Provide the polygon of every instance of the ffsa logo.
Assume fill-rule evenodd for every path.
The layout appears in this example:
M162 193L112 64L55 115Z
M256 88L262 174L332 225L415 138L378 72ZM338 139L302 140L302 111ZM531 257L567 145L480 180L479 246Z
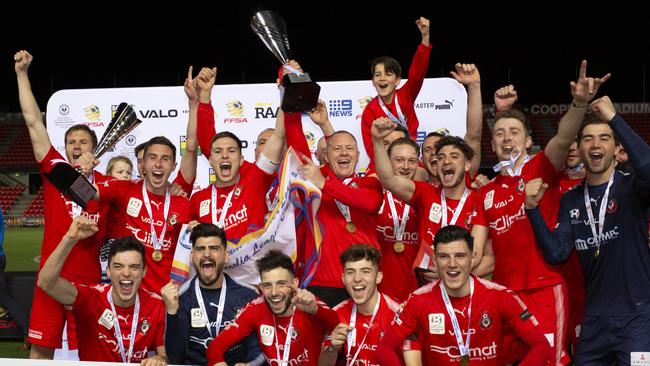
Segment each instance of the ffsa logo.
M226 104L227 111L231 118L225 118L223 122L226 123L246 123L248 122L244 114L245 110L244 106L242 102L238 100L234 100Z
M352 100L348 99L342 99L340 100L329 100L329 117L352 117Z

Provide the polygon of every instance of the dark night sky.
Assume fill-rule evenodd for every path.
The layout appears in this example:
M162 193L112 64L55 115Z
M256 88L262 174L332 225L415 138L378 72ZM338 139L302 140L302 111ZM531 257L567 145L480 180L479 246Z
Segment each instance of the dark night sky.
M489 102L495 88L513 82L519 91L521 103L565 103L570 100L569 81L576 78L579 62L583 57L590 61L589 75L600 76L609 71L614 75L603 90L616 101L641 102L650 99L644 87L650 80L647 70L650 65L650 32L646 26L647 20L639 21L629 16L639 12L617 3L621 15L610 9L596 9L576 15L567 13L567 5L549 5L534 11L500 10L510 7L496 2L481 9L428 2L433 5L422 6L423 1L399 1L391 7L378 2L348 1L311 2L307 1L250 1L214 2L204 5L187 1L172 5L157 3L148 9L107 3L98 6L86 5L74 8L61 4L40 11L27 20L17 21L21 9L5 12L3 17L12 21L0 24L3 37L0 48L1 111L19 111L12 57L17 49L29 49L36 57L31 69L33 88L42 109L53 91L70 88L154 86L180 85L188 66L215 65L219 67L217 84L273 82L278 62L250 30L249 21L254 12L262 8L276 10L285 18L294 55L316 81L369 79L368 59L385 54L395 57L407 68L420 37L414 22L420 15L430 18L433 47L428 77L446 76L456 61L477 63L482 76L484 102Z

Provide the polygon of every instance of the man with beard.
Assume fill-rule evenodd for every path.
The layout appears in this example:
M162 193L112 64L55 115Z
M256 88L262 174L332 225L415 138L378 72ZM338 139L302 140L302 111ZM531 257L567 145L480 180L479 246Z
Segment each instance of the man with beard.
M471 275L472 263L476 258L473 248L473 240L468 231L455 225L450 225L440 229L435 238L435 260L440 272L441 280L424 286L414 292L394 319L377 350L376 355L381 365L400 365L396 352L406 337L416 331L423 351L422 365L502 365L504 330L508 329L515 333L531 349L519 365L544 365L552 359L551 349L540 329L534 316L528 310L523 302L511 291L497 284Z
M155 366L166 365L164 342L164 305L160 297L141 288L141 284L146 273L144 248L138 240L130 236L116 239L111 246L107 271L111 280L111 284L100 284L88 285L72 283L59 275L71 251L78 242L95 234L98 230L96 223L85 217L80 216L75 218L57 247L47 260L38 277L38 286L61 305L71 306L76 319L80 360L129 363L136 362L146 366ZM148 357L152 350L157 355Z
M176 164L176 146L164 136L158 136L149 140L144 150L144 179L139 181L121 181L115 180L96 185L97 191L95 198L101 202L111 203L116 209L124 214L124 226L121 233L132 235L145 246L146 254L145 258L149 271L143 282L143 288L151 292L159 293L161 288L168 282L173 258L182 225L190 220L190 212L189 201L183 197L170 195L168 179Z
M214 225L202 223L193 228L189 239L192 244L191 260L197 275L179 292L179 285L169 281L161 290L167 313L167 323L165 343L169 363L184 364L205 365L207 361L205 354L209 344L220 332L233 322L241 309L250 301L259 295L254 288L236 281L222 271L229 255L226 249L226 236L223 230ZM230 365L252 362L261 354L256 334L251 334L244 341L233 346L225 355L226 362Z
M569 149L575 139L589 102L593 99L601 84L610 78L609 73L602 78L586 77L587 62L582 60L578 81L570 83L572 103L560 121L556 135L548 142L544 150L531 158L527 153L532 144L529 127L522 112L515 110L497 112L492 130L492 147L500 161L493 169L501 174L480 189L476 201L476 217L472 218L472 235L476 241L475 250L481 256L489 236L495 259L493 280L515 291L536 315L544 332L551 344L555 345L555 363L565 363L569 360L563 349L567 315L566 286L559 268L547 264L535 242L535 236L524 211L525 183L536 178L541 178L550 185L555 185L558 180ZM521 359L527 348L510 336L505 343L505 363L511 363ZM542 203L544 213L557 206L545 199Z
M338 322L338 315L307 290L298 288L299 280L294 275L292 259L278 250L271 250L256 262L260 274L262 295L248 304L232 324L220 333L209 346L207 352L208 365L226 366L224 352L256 331L259 342L268 364L275 365L316 365L325 334L335 327Z
M342 276L344 284L351 298L333 308L339 316L340 322L324 342L319 361L319 366L336 365L372 365L377 363L376 356L376 350L385 332L401 306L387 295L380 293L377 289L377 285L382 282L383 274L379 269L381 255L378 250L368 245L356 244L345 250L339 258L344 268ZM408 340L403 343L404 356L407 365L420 365L420 358L419 345L415 342ZM415 363L408 362L415 359Z
M586 287L586 304L576 356L576 364L642 364L650 351L650 339L646 330L650 327L650 254L647 245L647 211L650 205L650 146L636 134L616 111L609 97L605 96L591 103L592 109L601 121L588 121L578 134L579 150L586 167L586 178L583 183L565 194L561 200L558 225L554 233L548 229L537 206L549 185L541 180L530 181L526 188L526 211L529 217L545 259L551 263L559 263L566 260L575 248L582 268ZM626 175L616 170L615 152L618 138L622 142L636 173Z
M44 123L42 115L32 91L28 73L33 57L29 52L22 50L14 55L20 102L23 116L32 142L33 150L43 180L45 210L43 215L47 218L44 228L39 267L41 269L48 258L68 229L74 217L81 216L87 217L96 222L99 229L95 235L86 238L74 247L66 264L60 273L63 277L76 283L90 284L99 283L101 276L101 267L98 259L101 246L105 237L109 207L95 202L89 202L85 210L63 195L50 181L46 176L56 164L65 159L53 146ZM63 330L67 320L67 329L68 349L76 349L74 318L58 303L44 293L39 287L35 287L28 332L28 340L32 345L29 358L44 359L53 359L54 349L61 347ZM83 166L86 178L91 181L101 182L111 178L89 168L89 162L93 160L92 153L97 144L97 136L88 126L79 124L71 127L66 131L64 141L66 159L72 166Z

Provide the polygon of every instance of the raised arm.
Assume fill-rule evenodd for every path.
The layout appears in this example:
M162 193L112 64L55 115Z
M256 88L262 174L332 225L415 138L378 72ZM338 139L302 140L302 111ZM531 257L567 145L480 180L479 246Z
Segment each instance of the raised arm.
M189 115L186 132L186 145L185 152L181 158L180 171L186 182L193 182L196 176L197 164L198 143L197 136L197 119L200 90L197 80L192 77L192 66L189 67L187 78L184 83L184 91L188 98Z
M214 110L211 104L211 93L216 79L217 71L216 67L211 68L203 67L195 80L199 88L199 102L197 114L197 139L202 153L209 161L211 150L211 141L216 132L214 116Z
M17 78L19 97L22 112L31 140L35 157L38 163L43 160L52 145L40 110L33 94L28 74L28 69L34 57L26 50L21 50L14 55L15 67Z
M374 158L377 174L383 187L387 189L404 201L410 202L415 190L415 183L410 179L394 174L390 160L387 152L383 145L383 139L387 136L394 130L396 126L392 121L385 117L380 117L374 121L371 128L373 147L375 153Z
M286 140L285 125L284 119L285 115L281 108L278 111L276 121L275 128L273 132L267 141L263 146L262 155L275 164L279 164L282 157Z
M583 59L580 68L578 81L570 83L573 100L569 108L560 121L556 135L549 141L544 150L545 154L558 172L563 166L570 147L575 139L584 118L585 113L590 101L594 98L600 86L610 78L611 74L607 74L601 78L587 77L587 61Z
M481 91L481 83L479 71L474 64L467 64L455 63L455 72L451 70L451 75L460 83L467 87L468 97L468 101L466 125L466 132L464 139L474 152L474 156L471 163L470 172L471 177L474 177L479 171L481 159L481 140L483 120L483 111Z
M428 69L430 54L430 22L427 18L421 17L415 22L421 34L421 43L418 47L409 69L407 78L408 79L404 86L409 92L414 102L422 86L424 78ZM417 127L409 124L409 130L413 127Z
M615 108L612 102L608 96L604 96L592 102L591 106L594 113L603 121L608 122L618 138L621 142L628 154L630 164L634 169L635 175L646 182L650 182L650 147L647 142L636 133L625 121L621 116L616 114ZM648 197L647 187L643 192L639 192L639 194Z
M63 237L55 249L46 261L38 276L37 285L52 298L63 305L72 305L75 301L78 292L75 286L65 279L59 276L67 257L74 246L80 240L85 239L95 234L98 230L97 224L87 218L82 216L77 216L72 222L67 232Z
M494 94L495 112L510 110L514 107L513 106L518 99L517 91L515 89L514 85L511 84L500 88L496 90Z
M551 264L557 264L566 260L569 256L574 247L574 243L568 215L568 209L561 204L558 219L558 225L554 233L549 229L544 220L538 205L541 200L548 185L543 182L541 178L536 178L528 182L525 188L526 200L525 204L526 212L536 237L536 241L543 254L546 261Z
M319 126L324 136L328 137L334 134L335 131L328 117L328 111L326 105L324 101L319 99L316 108L312 111L308 112L310 118L315 124Z

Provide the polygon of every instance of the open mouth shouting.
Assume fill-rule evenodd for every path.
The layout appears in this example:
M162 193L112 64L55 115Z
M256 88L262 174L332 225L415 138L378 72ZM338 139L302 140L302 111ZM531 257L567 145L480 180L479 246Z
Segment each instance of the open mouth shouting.
M154 170L151 172L151 176L153 183L158 184L162 184L164 181L164 172L160 170Z
M200 270L203 278L211 278L215 276L216 276L216 265L215 261L209 259L205 259L200 261Z
M593 165L599 165L603 162L604 154L600 152L596 151L591 151L588 155Z
M232 164L229 162L223 162L219 165L219 169L220 171L222 176L228 177L231 176L232 172Z
M452 165L448 165L443 167L441 172L442 176L440 177L442 182L445 186L453 184L454 182L455 171Z
M134 288L134 284L132 280L121 280L120 279L118 289L119 287L119 293L122 295L126 296L131 295Z

